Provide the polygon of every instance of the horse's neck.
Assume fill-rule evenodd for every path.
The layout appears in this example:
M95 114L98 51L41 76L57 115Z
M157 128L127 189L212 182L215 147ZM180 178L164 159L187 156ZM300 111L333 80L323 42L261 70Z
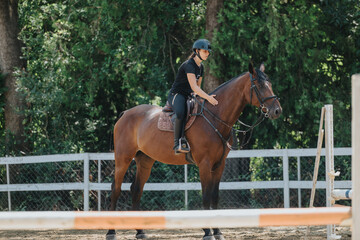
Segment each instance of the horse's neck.
M234 80L225 86L214 93L219 102L217 106L213 108L214 113L220 118L227 123L232 126L236 121L239 117L247 103L246 96L249 90L248 83L248 74L245 74Z

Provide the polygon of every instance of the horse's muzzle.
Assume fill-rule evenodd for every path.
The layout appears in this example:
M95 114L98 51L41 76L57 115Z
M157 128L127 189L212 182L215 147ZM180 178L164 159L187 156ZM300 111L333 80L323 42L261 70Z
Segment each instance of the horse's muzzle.
M275 96L271 96L273 97L268 97L266 100L273 98L273 100L271 104L267 106L265 104L261 104L260 107L262 114L267 118L273 119L277 119L281 114L282 113L282 109L279 100L279 98Z
M275 119L279 118L282 112L282 109L280 105L278 106L279 105L274 105L270 110L268 113L270 119Z

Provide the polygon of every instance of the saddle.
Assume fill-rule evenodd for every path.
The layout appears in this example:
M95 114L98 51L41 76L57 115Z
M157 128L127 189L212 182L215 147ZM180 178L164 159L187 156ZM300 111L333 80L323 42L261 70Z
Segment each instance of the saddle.
M160 114L158 121L158 129L162 131L168 131L173 132L174 130L175 113L173 112L172 108L168 102L167 102L165 106ZM194 114L197 113L198 107L199 104L192 98L188 98L187 103L187 109L186 120L185 118L186 123L184 131L185 131L190 128L194 121L196 117Z

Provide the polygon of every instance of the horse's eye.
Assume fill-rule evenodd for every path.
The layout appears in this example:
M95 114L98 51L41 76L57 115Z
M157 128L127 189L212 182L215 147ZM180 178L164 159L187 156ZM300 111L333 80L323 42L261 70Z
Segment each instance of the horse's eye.
M271 82L268 76L265 74L265 77L266 81L270 82L271 84Z
M260 79L262 80L259 80L259 86L260 88L264 88L265 86L266 81L264 79Z

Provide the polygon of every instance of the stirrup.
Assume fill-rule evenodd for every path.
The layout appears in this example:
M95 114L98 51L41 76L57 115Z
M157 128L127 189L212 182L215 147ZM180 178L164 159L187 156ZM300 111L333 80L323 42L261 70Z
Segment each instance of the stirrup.
M175 153L186 153L190 152L190 147L188 143L185 138L180 138L179 140L179 144L177 148L175 149Z

